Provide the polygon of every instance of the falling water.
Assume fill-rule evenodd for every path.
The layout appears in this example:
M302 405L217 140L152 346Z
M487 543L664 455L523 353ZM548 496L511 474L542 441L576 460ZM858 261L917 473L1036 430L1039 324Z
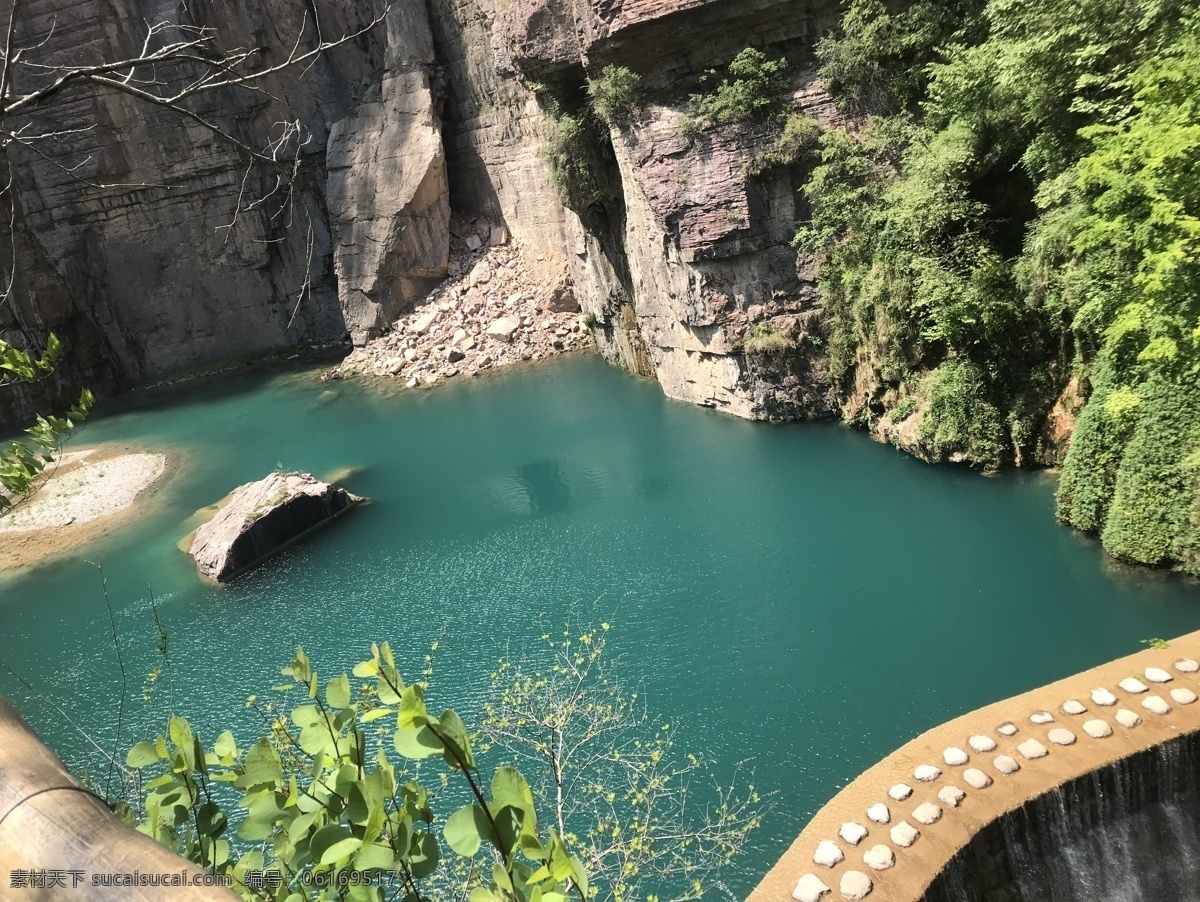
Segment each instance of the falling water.
M1075 780L1031 802L983 830L936 880L924 902L1200 902L1200 736L1180 737Z

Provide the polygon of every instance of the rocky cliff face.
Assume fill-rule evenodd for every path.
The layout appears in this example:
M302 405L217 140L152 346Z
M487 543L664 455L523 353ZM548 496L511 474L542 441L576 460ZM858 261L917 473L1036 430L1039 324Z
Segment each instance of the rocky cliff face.
M306 69L267 79L259 92L233 90L203 96L192 109L253 148L265 148L284 118L299 118L308 129L300 181L287 209L269 201L234 215L240 197L249 202L270 195L274 179L268 171L248 170L235 149L192 120L123 95L87 90L70 90L28 119L31 130L67 132L62 140L33 149L10 146L7 160L13 171L20 269L38 283L17 292L0 316L0 335L17 343L35 344L52 330L68 341L69 359L60 386L0 398L0 421L22 419L41 404L56 403L80 382L104 391L165 371L302 343L340 340L348 330L338 299L326 197L325 150L332 127L360 107L361 97L386 69L386 34L380 29L324 56ZM146 24L161 21L216 29L226 45L265 47L264 66L280 62L297 42L310 47L318 38L304 6L277 0L219 2L190 7L166 2L65 3L60 0L26 0L18 26L18 44L42 46L39 60L77 65L133 56L142 45ZM356 31L372 19L367 6L325 4L320 24L326 37ZM172 70L158 74L180 84L190 73Z
M750 178L745 167L775 140L766 130L720 129L685 138L683 124L688 96L707 69L723 66L748 45L790 59L795 109L831 125L836 120L810 69L815 38L834 23L837 5L777 0L732 3L695 0L644 0L637 2L534 0L489 4L466 0L455 5L453 22L491 23L491 42L469 28L455 45L466 52L448 65L452 86L479 116L464 115L449 149L452 181L474 181L481 162L492 194L462 199L494 208L516 230L527 224L527 238L565 254L583 304L599 324L597 339L606 356L635 372L657 378L669 396L747 417L768 418L824 415L829 410L818 356L807 343L816 327L814 282L791 248L803 173L785 167ZM563 209L552 190L546 163L530 154L550 131L545 110L561 96L579 95L588 79L612 63L638 72L649 103L631 126L610 129L597 153L604 197L579 213ZM744 353L742 339L756 322L795 337L799 352L767 358ZM526 217L532 187L555 216ZM519 83L542 85L550 99L534 105Z
M332 126L327 149L327 202L335 238L334 265L342 313L357 344L382 332L402 312L446 276L449 250L450 207L439 116L436 112L430 74L434 65L433 44L424 2L398 4L386 24L384 74L351 115Z
M747 166L777 138L766 129L719 128L688 136L683 121L689 95L706 69L723 66L748 45L788 59L793 107L828 126L837 123L811 72L812 45L836 17L836 4L795 0L500 0L398 0L385 27L324 57L300 77L283 76L269 88L294 109L310 130L306 173L293 209L306 211L305 225L289 227L264 204L228 224L247 171L233 150L172 115L124 98L80 92L52 110L61 122L97 124L65 145L55 161L12 150L20 247L29 249L28 284L0 322L5 335L34 340L50 328L69 339L72 370L63 386L84 381L105 390L166 370L293 344L377 335L446 273L450 208L504 224L528 252L567 268L608 359L660 382L669 396L747 417L778 418L826 414L814 281L789 244L802 199L803 168L784 165L749 176ZM599 189L593 202L573 211L560 201L542 145L554 134L553 105L561 98L580 97L587 80L609 64L627 66L642 77L645 110L628 125L603 129L591 151ZM116 19L96 0L67 7L62 0L30 0L21 35L37 40L58 15L52 46L60 58L119 55L138 40L134 23L183 15L174 5L120 1ZM299 9L280 0L221 0L203 10L226 33L270 47L288 46L303 25ZM210 97L206 112L254 147L268 140L279 110L257 94ZM325 35L352 30L370 16L365 7L330 5L320 10ZM790 338L790 354L756 354L743 340L756 323ZM88 181L145 186L99 190L62 171L82 159ZM29 395L0 409L0 419L22 416L45 396ZM252 174L248 190L260 197L271 189Z

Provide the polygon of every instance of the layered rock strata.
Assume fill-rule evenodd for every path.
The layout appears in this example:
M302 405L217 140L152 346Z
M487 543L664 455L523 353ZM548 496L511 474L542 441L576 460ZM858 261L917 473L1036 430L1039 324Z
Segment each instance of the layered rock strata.
M332 126L327 146L327 200L334 240L333 257L341 311L357 345L377 335L401 312L447 276L450 206L439 116L436 111L430 73L434 64L432 39L423 4L400 4L388 23L384 75L378 85L372 85L353 114Z
M435 30L468 37L445 45L466 51L447 60L450 86L463 111L447 138L451 181L472 181L486 170L490 194L473 193L462 200L504 216L514 231L528 223L527 241L563 250L583 306L598 322L597 339L606 357L638 373L656 376L669 396L748 417L779 418L827 414L825 381L815 349L820 337L813 275L790 247L804 172L787 166L750 177L748 165L775 140L770 128L720 128L685 138L688 96L708 69L722 67L748 45L789 60L793 110L832 126L837 119L811 73L815 37L833 24L837 7L781 0L759 0L746 4L699 2L586 3L569 0L527 0L498 4L456 0L448 13L435 14ZM582 95L587 81L611 64L627 66L640 76L645 106L635 121L601 135L592 165L601 184L600 199L578 212L558 206L559 216L521 216L529 205L528 184L540 168L542 197L552 192L546 164L512 151L514 143L526 151L553 131L548 112ZM746 354L743 339L755 323L785 336L793 352L781 355ZM491 56L472 51L470 13L491 23ZM542 90L536 109L514 80Z
M775 144L777 127L746 125L688 130L688 95L748 46L789 62L785 108L833 128L839 123L813 74L812 47L836 19L838 5L794 0L642 0L619 3L577 0L398 0L384 26L323 57L302 73L285 73L264 86L307 126L304 173L286 217L264 204L230 221L240 193L266 196L271 178L247 170L234 150L173 115L121 97L80 90L52 109L59 122L97 125L62 145L50 162L15 150L17 222L32 246L31 283L0 328L31 345L52 328L71 344L63 398L84 380L104 390L173 368L304 342L375 338L428 297L447 275L450 208L503 225L526 254L566 272L607 359L657 380L669 396L752 418L787 418L827 414L819 309L811 269L789 246L795 222L803 213L804 164L752 165ZM641 78L642 111L625 125L599 128L586 153L598 189L587 203L570 210L561 200L544 147L555 136L555 112L584 100L587 82L610 64L629 67ZM130 52L136 30L109 29L92 1L61 11L61 0L31 0L21 42L41 40L57 15L49 56L81 60ZM282 47L298 33L311 43L301 10L272 0L246 8L241 0L224 0L206 15L231 39ZM253 147L265 145L281 114L266 94L231 92L207 98L202 111ZM370 11L360 6L319 8L325 37L360 28ZM63 173L83 159L86 179L142 187L96 190ZM781 339L771 351L746 342L756 326ZM39 400L31 395L20 409L0 410L6 420L27 413ZM139 21L146 16L118 11L117 21ZM183 16L185 9L162 9L156 17Z
M104 394L158 373L305 343L342 342L352 326L370 327L375 306L413 298L425 282L444 277L448 207L438 118L430 76L434 66L424 0L395 0L385 23L308 64L266 77L254 91L229 89L195 98L190 109L250 148L267 149L289 119L303 123L298 173L293 189L281 191L270 167L248 168L238 149L187 117L118 93L74 87L18 124L31 132L63 132L61 139L6 151L14 182L10 195L18 272L16 290L0 310L0 337L20 346L38 347L52 330L68 347L58 378L0 398L0 422L21 422L34 411L64 405L85 384ZM17 21L16 47L36 47L37 62L82 65L137 55L150 21L214 29L224 47L260 46L265 66L368 25L375 11L369 4L317 4L315 10L278 0L224 0L214 5L107 6L91 0L67 6L59 0L27 0ZM177 67L156 73L177 85L196 75ZM337 136L331 159L337 174L326 177L326 149Z

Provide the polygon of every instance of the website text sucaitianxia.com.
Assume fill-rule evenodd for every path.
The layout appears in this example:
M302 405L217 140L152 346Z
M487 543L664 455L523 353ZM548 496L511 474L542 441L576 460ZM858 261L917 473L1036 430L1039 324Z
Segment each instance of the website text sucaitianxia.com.
M175 872L90 872L80 869L15 869L8 872L8 887L13 890L62 888L79 889L88 887L232 887L238 881L250 889L277 888L286 882L298 882L304 886L349 885L386 885L394 875L378 872L342 872L336 875L308 872L297 875L295 881L287 881L278 870L247 870L236 882L232 875L182 870Z

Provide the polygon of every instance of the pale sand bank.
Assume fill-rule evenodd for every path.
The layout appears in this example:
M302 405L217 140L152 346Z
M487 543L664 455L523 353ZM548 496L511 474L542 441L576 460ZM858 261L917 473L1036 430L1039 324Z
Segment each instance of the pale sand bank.
M143 452L123 453L123 449L80 449L63 455L61 459L47 468L47 479L35 495L11 512L0 517L0 570L14 569L78 546L111 528L135 510L135 503L143 493L160 482L168 468L168 459L164 454Z

